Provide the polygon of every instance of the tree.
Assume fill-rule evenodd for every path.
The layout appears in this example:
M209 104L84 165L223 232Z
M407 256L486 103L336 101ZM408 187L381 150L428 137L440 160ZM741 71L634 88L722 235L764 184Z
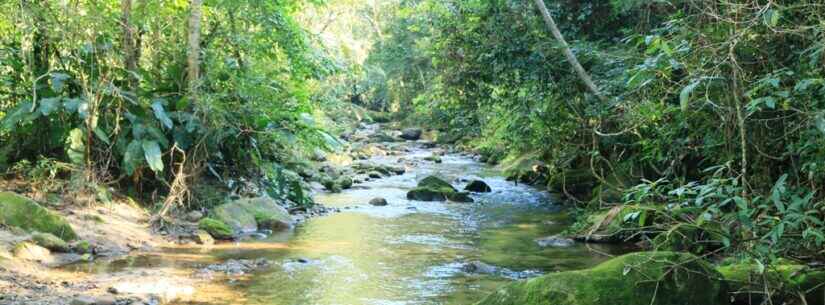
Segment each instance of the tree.
M539 9L543 17L545 22L552 33L561 46L565 56L579 77L585 84L590 92L601 100L606 102L606 99L600 92L597 86L593 82L586 70L581 65L565 40L552 17L544 4L543 0L534 0Z
M190 98L193 102L197 102L199 82L199 68L200 62L199 58L200 48L200 37L202 0L191 0L190 7L188 46L188 76L188 87Z

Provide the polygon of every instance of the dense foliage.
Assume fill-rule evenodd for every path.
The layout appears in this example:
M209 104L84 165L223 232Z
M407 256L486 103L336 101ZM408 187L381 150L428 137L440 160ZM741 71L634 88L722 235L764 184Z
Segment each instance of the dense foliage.
M313 118L313 83L337 71L338 67L328 59L323 49L312 48L312 39L294 17L306 5L301 1L207 1L203 4L200 31L191 29L192 5L189 1L3 1L0 7L0 169L11 169L12 173L40 173L47 176L72 176L77 183L73 188L80 189L97 185L119 185L139 196L156 191L168 195L165 210L190 200L190 186L212 181L230 189L239 187L238 177L257 177L275 183L284 180L281 168L320 146L335 145L335 140L321 129ZM307 203L302 192L292 183L285 192L279 185L271 193L290 194L297 203ZM193 79L188 73L187 54L199 54L199 74ZM186 43L193 31L201 33L194 48Z
M742 1L708 0L664 1L550 1L546 2L573 52L607 98L602 100L590 93L572 69L532 1L452 1L402 0L401 7L385 28L388 42L378 46L369 58L388 71L388 89L401 107L412 108L446 133L459 133L490 162L501 162L518 173L542 163L546 170L529 173L529 180L538 180L587 210L626 204L647 204L672 210L650 227L644 227L637 236L671 232L680 225L690 225L708 234L694 234L695 242L724 245L720 247L703 247L699 252L747 254L767 261L784 255L808 259L825 258L825 206L822 192L825 136L825 93L823 5L816 1ZM626 221L637 221L637 213Z

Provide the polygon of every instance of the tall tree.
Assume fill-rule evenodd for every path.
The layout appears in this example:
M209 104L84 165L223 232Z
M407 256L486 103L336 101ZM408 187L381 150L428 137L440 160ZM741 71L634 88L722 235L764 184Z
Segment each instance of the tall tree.
M128 74L128 87L131 94L137 94L138 81L137 72L137 52L135 42L135 37L134 28L131 23L132 0L121 0L121 20L124 60L124 64Z
M190 98L193 102L197 102L199 82L199 76L200 72L199 68L200 62L199 58L200 48L200 35L202 11L202 0L191 0L190 5L189 31L188 40L188 87Z
M596 85L595 85L590 76L580 63L570 48L557 26L545 5L543 0L534 0L543 17L545 22L553 35L562 47L563 52L568 61L576 72L578 76L587 87L589 91L601 100L606 102L606 98L601 93Z

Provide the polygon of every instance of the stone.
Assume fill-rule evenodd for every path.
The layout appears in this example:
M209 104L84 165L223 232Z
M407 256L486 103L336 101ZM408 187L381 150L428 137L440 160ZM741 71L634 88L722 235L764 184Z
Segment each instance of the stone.
M192 222L197 222L204 217L203 213L199 211L190 211L190 212L186 214L186 220Z
M36 244L29 242L21 242L14 247L13 252L14 256L20 259L32 261L45 262L49 262L52 260L51 251L46 248L40 246Z
M387 200L385 198L377 197L378 198L374 198L369 201L369 204L375 206L387 206L388 204Z
M283 230L289 227L276 226L268 227L277 222L291 225L292 219L287 210L276 202L274 199L267 197L258 197L254 198L249 198L239 199L229 203L218 206L212 210L212 216L216 219L230 226L234 232L249 233L258 231L260 225L266 227L263 229Z
M65 253L70 251L70 247L66 242L54 235L49 233L43 233L37 232L32 235L32 240L34 243L51 251Z
M65 241L71 241L77 239L77 235L69 223L62 217L44 208L37 203L30 199L11 192L0 192L0 224L7 226L20 228L28 232L36 232L49 233L54 235Z
M780 259L773 265L767 267L760 267L755 261L741 261L721 266L716 269L721 273L728 288L728 294L734 304L794 304L799 303L801 295L805 297L805 302L799 304L820 305L825 304L825 270L819 270L803 265L796 264L788 260ZM772 288L779 288L773 294L770 301L765 300L764 290L766 286Z
M466 273L485 274L494 274L498 272L499 268L485 263L480 261L471 261L473 262L466 263L462 265L461 270Z
M568 247L573 246L575 242L571 239L558 236L554 235L555 236L551 236L540 238L535 240L537 244L541 247Z
M215 241L211 234L205 230L201 229L197 231L196 231L193 239L197 244L209 246L210 245L214 245Z
M430 161L436 163L441 163L443 162L441 158L441 157L433 155L424 158L425 161Z
M118 303L116 299L112 296L91 297L87 296L80 296L75 298L68 304L73 305L114 305Z
M401 138L406 140L415 141L420 139L422 134L422 129L418 128L407 128L402 131L402 132L400 136Z
M347 176L343 176L338 179L337 183L340 187L342 189L348 189L352 188L354 182L352 178Z
M232 228L222 221L210 218L203 218L199 223L198 228L208 233L213 237L217 239L225 240L229 240L233 238L234 234Z
M426 188L416 188L409 191L406 196L408 200L427 201L427 202L434 201L445 201L446 197L443 192L434 189Z
M382 178L382 174L377 171L372 171L368 173L368 175L369 177L375 179Z
M419 181L418 186L407 193L407 199L421 201L444 201L448 199L457 202L472 202L472 198L469 197L467 193L458 193L456 189L449 183L435 176L429 176Z
M718 280L722 276L705 261L689 253L665 252L638 252L617 257L589 269L554 273L506 285L476 304L479 305L647 305L651 304L664 305L681 305L690 304L719 305L728 304L725 284Z
M446 198L450 201L454 202L463 203L471 203L475 201L469 196L471 195L467 192L448 192L450 193L445 193Z
M482 193L491 192L492 190L488 184L483 181L479 180L472 180L464 189L467 191L478 193Z

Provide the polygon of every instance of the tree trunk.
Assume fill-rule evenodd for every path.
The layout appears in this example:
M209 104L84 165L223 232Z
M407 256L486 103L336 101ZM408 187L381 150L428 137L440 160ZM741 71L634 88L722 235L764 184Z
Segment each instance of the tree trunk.
M607 100L600 92L597 86L593 82L590 76L581 65L573 53L568 44L562 35L546 7L543 0L534 0L539 9L545 22L555 38L561 45L565 56L579 77L585 84L589 90L593 94L598 98L603 101Z
M137 52L135 43L134 28L131 23L132 0L121 0L121 8L122 12L121 21L123 36L124 65L127 71L128 87L130 93L136 96L139 84L139 80L137 76Z
M190 7L189 29L188 42L188 89L191 102L197 102L198 97L199 77L200 72L199 68L200 62L199 58L200 48L200 43L201 13L202 0L191 0Z

